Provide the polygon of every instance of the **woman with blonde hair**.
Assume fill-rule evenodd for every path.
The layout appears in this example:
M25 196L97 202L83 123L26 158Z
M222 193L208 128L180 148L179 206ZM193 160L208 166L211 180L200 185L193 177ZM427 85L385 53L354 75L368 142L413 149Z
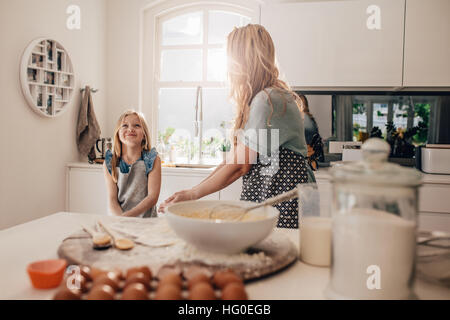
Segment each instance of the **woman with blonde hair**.
M236 28L229 34L227 39L228 75L231 87L230 95L236 104L236 114L234 124L234 145L229 157L201 183L191 189L178 192L167 199L161 206L161 212L169 204L180 201L197 199L225 188L243 175L243 189L241 195L241 200L260 202L294 188L297 184L315 181L313 172L305 160L307 149L305 139L300 98L285 82L279 79L279 71L276 65L274 44L269 34L262 25L250 24L244 27ZM290 200L275 206L280 212L278 227L298 228L298 200Z
M127 110L119 117L114 133L114 137L113 150L107 150L104 163L104 172L108 193L109 210L111 214L120 216L133 217L155 217L157 214L155 206L159 197L161 181L161 162L156 152L155 148L151 148L149 140L149 131L144 116L140 113L133 110Z

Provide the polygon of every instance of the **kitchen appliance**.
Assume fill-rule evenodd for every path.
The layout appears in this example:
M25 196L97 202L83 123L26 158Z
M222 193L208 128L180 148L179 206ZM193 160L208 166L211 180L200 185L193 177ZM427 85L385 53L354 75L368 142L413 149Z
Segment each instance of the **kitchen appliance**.
M422 171L426 173L437 174L450 174L450 144L427 144L426 146L421 148L421 167Z
M362 142L358 141L329 141L329 153L343 153L344 147L345 146L361 146L362 144Z
M95 144L96 150L96 158L99 159L105 159L105 155L107 150L112 150L112 138L101 138L96 141L96 146Z
M421 184L421 173L413 168L407 168L387 161L391 148L384 140L377 138L370 138L362 146L363 161L331 167L330 172L333 180L332 233L332 260L330 281L325 293L329 298L340 299L406 299L415 297L412 290L415 268L418 188Z
M353 145L344 144L343 146L342 157L342 161L360 161L362 160L362 156L361 145Z

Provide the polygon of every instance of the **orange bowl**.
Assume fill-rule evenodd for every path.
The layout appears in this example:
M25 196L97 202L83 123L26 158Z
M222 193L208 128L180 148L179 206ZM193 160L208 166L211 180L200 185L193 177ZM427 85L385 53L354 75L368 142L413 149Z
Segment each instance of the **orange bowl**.
M58 287L61 282L63 278L65 269L67 266L66 260L62 259L56 259L52 260L48 260L38 261L31 263L27 266L27 272L29 276L33 286L38 289L45 289Z

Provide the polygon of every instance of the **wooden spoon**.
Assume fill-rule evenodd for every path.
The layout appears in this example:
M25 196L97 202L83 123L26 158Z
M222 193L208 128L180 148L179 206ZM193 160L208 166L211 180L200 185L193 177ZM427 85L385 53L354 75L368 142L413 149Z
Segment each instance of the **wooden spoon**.
M92 238L93 244L93 248L96 249L105 249L111 247L112 243L111 242L111 237L107 234L97 232L85 226L81 226Z
M127 250L132 249L135 245L133 241L129 239L121 237L113 233L112 231L99 221L98 220L98 224L111 236L114 245L117 249L122 250Z

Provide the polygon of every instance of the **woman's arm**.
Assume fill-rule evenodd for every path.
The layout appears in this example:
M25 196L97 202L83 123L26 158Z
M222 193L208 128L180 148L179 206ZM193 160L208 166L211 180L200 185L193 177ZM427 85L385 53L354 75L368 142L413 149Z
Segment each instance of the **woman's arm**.
M118 202L118 190L117 185L113 180L111 175L108 170L106 166L106 165L105 161L103 165L103 170L105 178L107 191L108 195L108 201L109 209L113 214L118 215L122 215L123 212L119 203Z
M176 193L164 201L161 205L159 211L163 211L168 204L174 203L179 201L194 200L198 199L207 195L218 191L226 187L247 173L251 169L252 165L256 160L257 152L247 147L239 142L237 146L229 156L232 157L227 159L227 164L222 163L218 168L203 181L201 183L189 190L184 190Z
M223 164L218 168L203 182L192 188L194 194L194 198L198 199L210 194L214 193L225 188L250 171L252 164L256 162L257 152L256 152L239 142L234 149L233 147L227 158L226 164Z
M127 211L122 214L124 216L131 217L135 217L145 212L151 208L156 205L159 197L161 184L161 159L157 156L154 162L152 171L149 172L148 177L148 195L137 205L133 208Z

